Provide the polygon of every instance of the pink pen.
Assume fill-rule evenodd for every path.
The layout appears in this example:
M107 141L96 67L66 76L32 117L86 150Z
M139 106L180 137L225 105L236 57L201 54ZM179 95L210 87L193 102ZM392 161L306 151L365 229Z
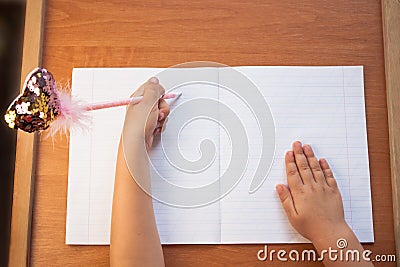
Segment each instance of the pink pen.
M114 107L122 106L127 105L131 103L133 105L137 104L142 100L143 96L139 96L120 100L112 101L101 102L97 103L87 104L84 108L84 110L89 111ZM162 99L169 99L176 98L182 95L182 93L180 92L172 92L166 94L162 96Z

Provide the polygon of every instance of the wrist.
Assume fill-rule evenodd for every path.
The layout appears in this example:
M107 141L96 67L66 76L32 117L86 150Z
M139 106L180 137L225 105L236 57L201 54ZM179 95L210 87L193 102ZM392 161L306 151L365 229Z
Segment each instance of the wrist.
M150 149L152 141L152 134L152 130L150 135L149 130L145 129L141 127L133 126L126 127L124 126L122 134L122 138L125 144L131 143L140 145L144 144L147 151Z
M325 230L318 233L314 236L310 238L310 240L314 245L317 248L322 247L320 248L324 248L336 244L337 240L340 239L347 239L351 238L355 235L354 234L352 230L348 224L344 221L342 223L336 224L326 228Z
M142 136L138 134L134 134L130 133L128 134L126 133L121 136L120 141L121 146L122 146L125 157L126 157L126 154L133 155L137 156L147 154L147 146L146 142L145 137Z

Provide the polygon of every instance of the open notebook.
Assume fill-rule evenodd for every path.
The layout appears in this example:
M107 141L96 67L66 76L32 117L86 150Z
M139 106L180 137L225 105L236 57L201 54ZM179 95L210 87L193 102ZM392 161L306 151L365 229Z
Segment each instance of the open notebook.
M239 183L221 200L195 208L183 208L167 205L157 200L153 201L158 229L163 244L272 243L308 242L290 226L275 191L275 185L286 181L283 156L294 140L300 140L313 146L318 157L326 157L336 175L343 199L346 219L362 242L374 242L364 99L363 68L359 66L332 67L234 67L256 84L267 103L274 120L275 146L271 168L266 167L267 178L254 193L248 192L260 160L259 155L263 142L252 111L241 98L222 89L219 85L225 77L223 69L205 68L200 71L210 83L193 83L181 88L183 95L171 105L171 118L162 138L164 148L171 152L174 139L178 138L180 152L185 159L195 161L201 158L200 143L206 139L214 144L215 156L203 172L182 172L174 167L163 152L161 143L158 139L151 153L151 161L164 178L170 182L185 187L198 187L215 181L227 170L232 152L232 144L229 140L229 132L212 120L196 119L186 124L180 132L171 120L177 121L181 115L174 114L174 110L187 101L204 98L224 103L235 111L247 133L248 152L246 150L247 167ZM109 244L112 196L117 148L123 124L125 107L91 112L92 124L89 133L71 134L70 140L66 244ZM88 102L103 101L127 97L136 88L150 77L155 76L164 69L152 68L79 68L73 70L72 92ZM180 75L195 78L200 69L174 69ZM168 194L156 181L152 185L154 191ZM267 105L265 114L269 114ZM217 113L222 116L220 108Z

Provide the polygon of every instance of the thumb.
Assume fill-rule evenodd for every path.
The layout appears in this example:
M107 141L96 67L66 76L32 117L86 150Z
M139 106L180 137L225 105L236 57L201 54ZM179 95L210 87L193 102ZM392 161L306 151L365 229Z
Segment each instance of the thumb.
M289 219L294 216L297 213L295 208L294 205L292 197L290 192L286 185L282 184L278 184L276 187L276 190L278 194L283 207Z
M133 104L135 105L129 104L127 107L126 115L126 119L128 118L135 117L136 122L141 119L147 119L151 112L158 110L158 105L160 98L165 92L164 88L160 85L158 79L155 77L153 77L139 87L130 97L142 96L142 100L138 103ZM141 118L137 118L137 115L140 115Z
M150 105L152 106L158 103L158 102L162 96L165 92L164 88L159 84L159 80L155 77L151 77L144 85L143 98L141 102L142 103L146 105Z

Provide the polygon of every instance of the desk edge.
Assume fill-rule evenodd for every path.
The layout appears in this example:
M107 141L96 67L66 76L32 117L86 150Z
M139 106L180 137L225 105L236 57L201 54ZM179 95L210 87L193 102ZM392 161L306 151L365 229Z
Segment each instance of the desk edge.
M382 20L384 47L387 105L390 155L392 190L394 227L395 240L396 242L397 259L400 259L400 200L399 196L400 190L400 128L398 127L400 124L400 78L398 75L400 72L400 66L399 62L400 56L400 31L397 30L400 28L400 0L382 0ZM400 261L397 261L397 266L400 267Z
M30 134L22 131L18 131L17 136L16 154L14 178L14 185L12 211L10 240L9 261L8 266L29 266L32 210L32 205L34 193L34 185L36 145L37 134ZM43 39L43 29L45 0L27 0L26 3L23 51L21 70L21 91L23 86L26 75L33 69L41 65L41 59Z

